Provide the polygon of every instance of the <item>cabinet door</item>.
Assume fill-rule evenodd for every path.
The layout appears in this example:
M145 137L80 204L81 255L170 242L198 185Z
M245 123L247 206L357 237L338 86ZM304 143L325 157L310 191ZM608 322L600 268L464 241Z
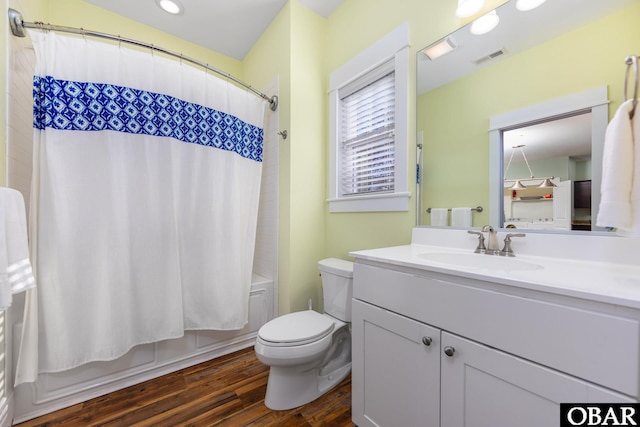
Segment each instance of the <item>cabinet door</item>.
M443 332L441 345L443 353L442 364L441 426L450 427L520 426L525 427L552 426L560 424L560 403L635 402L631 398L594 385L564 374L448 333Z
M440 352L440 335L439 330L372 305L353 299L352 311L353 345L352 376L352 402L353 420L359 427L370 426L392 427L439 426Z

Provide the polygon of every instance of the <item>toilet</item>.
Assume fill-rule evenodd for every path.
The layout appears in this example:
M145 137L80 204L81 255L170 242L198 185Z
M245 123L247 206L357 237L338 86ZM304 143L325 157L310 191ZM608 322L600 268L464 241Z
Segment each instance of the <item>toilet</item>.
M285 410L294 408L315 400L336 385L351 372L351 306L353 275L353 263L345 260L330 258L319 261L318 265L322 279L324 313L320 314L312 309L283 315L268 322L259 329L255 347L257 358L270 368L264 405L273 410Z

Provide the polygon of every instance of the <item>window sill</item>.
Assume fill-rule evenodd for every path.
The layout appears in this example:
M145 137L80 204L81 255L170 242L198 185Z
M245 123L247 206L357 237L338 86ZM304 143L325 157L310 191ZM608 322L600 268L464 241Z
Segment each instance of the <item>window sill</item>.
M380 212L409 211L409 201L411 194L408 192L393 193L374 195L358 196L338 198L328 199L329 205L329 212L333 213L344 212Z

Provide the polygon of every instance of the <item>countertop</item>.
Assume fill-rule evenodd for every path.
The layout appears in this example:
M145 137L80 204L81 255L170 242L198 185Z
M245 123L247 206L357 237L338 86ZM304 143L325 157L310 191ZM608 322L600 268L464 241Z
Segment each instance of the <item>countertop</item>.
M413 243L408 245L349 252L349 255L359 260L387 263L397 266L423 270L497 283L505 285L568 296L633 308L640 309L640 266L607 262L585 261L525 255L508 258L495 255L474 254L472 250L461 250L454 248ZM453 265L425 258L425 254L436 253L465 254L480 257L500 257L507 263L513 261L531 263L543 268L524 270L513 270L480 267L482 258L473 259L475 266ZM488 258L487 263L492 263Z

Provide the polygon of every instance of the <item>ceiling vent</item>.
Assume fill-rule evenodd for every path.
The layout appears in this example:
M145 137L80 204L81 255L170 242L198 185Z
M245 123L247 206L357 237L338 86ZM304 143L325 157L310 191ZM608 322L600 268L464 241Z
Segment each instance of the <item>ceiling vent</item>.
M501 49L496 51L480 58L474 61L475 65L479 65L483 63L494 59L503 55L507 53L507 50L504 48Z

